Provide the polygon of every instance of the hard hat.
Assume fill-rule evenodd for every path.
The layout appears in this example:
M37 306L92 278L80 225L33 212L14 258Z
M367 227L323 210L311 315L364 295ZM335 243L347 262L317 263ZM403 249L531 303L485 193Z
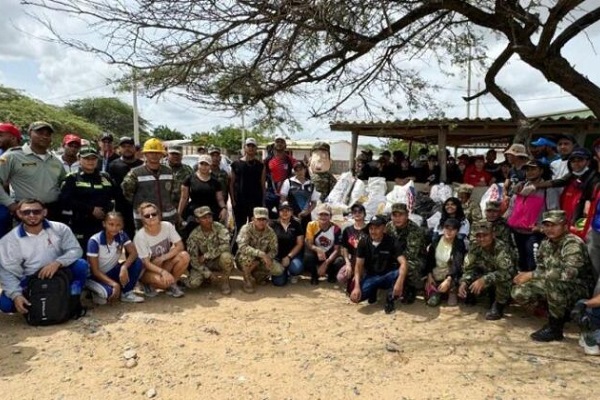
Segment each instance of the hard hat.
M144 144L142 150L143 153L150 152L154 152L165 153L165 149L162 142L159 139L155 138L149 138Z

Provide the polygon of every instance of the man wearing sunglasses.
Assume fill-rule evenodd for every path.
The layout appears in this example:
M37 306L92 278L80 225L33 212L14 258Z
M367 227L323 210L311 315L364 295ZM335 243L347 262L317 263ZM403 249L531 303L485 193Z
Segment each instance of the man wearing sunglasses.
M26 315L30 304L23 294L29 277L35 275L42 279L53 277L59 268L69 268L73 277L71 285L71 294L80 294L82 288L89 273L89 265L85 260L81 259L82 249L69 227L63 223L46 220L47 212L46 206L40 201L33 199L26 199L19 202L16 212L22 222L0 240L0 285L3 290L0 296L0 310L6 313L18 312Z

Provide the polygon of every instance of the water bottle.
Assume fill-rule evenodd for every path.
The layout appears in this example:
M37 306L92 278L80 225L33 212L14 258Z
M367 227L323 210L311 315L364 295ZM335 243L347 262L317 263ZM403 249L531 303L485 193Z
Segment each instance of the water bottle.
M533 246L533 254L536 267L537 267L538 263L538 257L539 243L534 243Z

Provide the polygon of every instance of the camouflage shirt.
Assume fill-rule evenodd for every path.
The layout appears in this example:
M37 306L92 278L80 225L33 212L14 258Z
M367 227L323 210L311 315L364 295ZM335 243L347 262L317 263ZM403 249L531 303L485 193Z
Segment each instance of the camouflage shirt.
M592 282L591 263L585 243L578 236L567 233L557 242L553 242L548 239L544 239L539 246L537 258L537 268L533 271L534 277L541 277L549 280L564 281L578 283L586 287L590 286Z
M199 266L198 261L198 256L203 255L206 260L211 260L219 257L223 253L230 251L230 235L228 230L223 225L218 222L213 222L212 230L208 232L203 231L201 226L197 226L190 235L187 240L187 250L191 257L191 263L193 267Z
M480 205L474 201L470 200L468 203L463 204L463 208L465 217L469 222L472 226L473 222L480 221L483 217Z
M254 224L251 222L243 226L240 231L236 240L238 244L237 256L246 256L252 258L257 258L261 257L265 254L274 259L276 257L278 248L278 239L273 229L267 226L264 231L259 231L255 229Z
M485 249L475 243L469 251L465 260L463 275L460 282L469 285L482 276L487 286L501 282L510 282L516 271L512 247L504 242L496 239L493 244L491 249Z
M190 176L194 173L193 169L189 166L185 164L181 164L180 166L170 166L172 170L173 176L173 189L171 194L173 203L176 207L179 203L181 192L181 186L184 181Z
M392 222L388 222L386 226L386 232L400 242L405 244L406 249L404 254L409 262L415 262L419 261L424 262L426 254L426 236L422 229L415 223L409 220L407 226L403 228L396 228Z
M221 184L223 192L223 196L225 204L227 204L228 200L229 186L230 182L230 178L229 174L221 169L213 169L211 173L211 176Z
M337 182L337 181L331 172L316 172L311 174L311 181L314 185L314 189L320 193L320 199L323 203L331 191Z

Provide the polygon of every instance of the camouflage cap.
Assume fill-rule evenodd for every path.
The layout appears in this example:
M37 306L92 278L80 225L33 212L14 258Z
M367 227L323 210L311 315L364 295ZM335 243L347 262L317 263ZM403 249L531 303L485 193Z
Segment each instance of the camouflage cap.
M489 201L486 203L485 210L488 211L500 211L501 209L501 202L499 201Z
M173 145L175 146L170 146L168 150L168 153L182 154L183 150L183 146L179 145Z
M52 132L54 132L54 129L50 123L43 121L36 121L32 123L31 123L29 127L29 131L36 131L45 128L49 129Z
M479 221L474 223L472 227L472 231L474 234L487 233L492 233L493 231L493 227L491 223L486 221Z
M220 154L221 152L219 148L214 146L210 146L208 150L208 154L218 153Z
M550 211L544 212L542 222L544 223L548 222L554 224L561 224L565 222L566 222L566 215L565 211L561 210L552 210Z
M473 192L474 186L469 184L462 184L458 187L457 192L459 194L463 194L461 193L470 194Z
M97 150L92 146L82 146L79 151L78 153L79 157L83 158L87 158L91 156L94 157L99 158L99 155Z
M253 215L255 219L268 219L269 213L267 208L261 207L255 207L253 210Z
M210 207L206 206L202 206L195 209L194 212L195 217L200 218L206 215L211 214L212 214Z
M321 150L325 151L329 153L330 151L330 145L327 143L320 141L318 141L313 144L311 151Z
M391 212L392 214L396 212L405 213L409 214L408 213L408 208L406 204L402 203L393 203L391 207Z

